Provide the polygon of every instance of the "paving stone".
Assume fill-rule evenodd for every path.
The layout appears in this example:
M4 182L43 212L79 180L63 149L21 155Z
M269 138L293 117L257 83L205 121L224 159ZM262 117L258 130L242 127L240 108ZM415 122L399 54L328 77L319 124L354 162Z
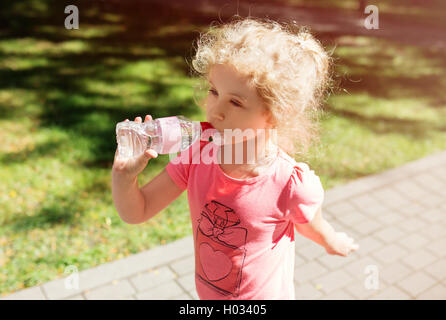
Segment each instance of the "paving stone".
M67 300L87 300L80 294L74 296L67 298L65 299Z
M412 180L420 186L420 187L428 190L435 191L443 189L445 185L442 181L442 180L428 172L425 172L412 176Z
M446 187L445 187L442 189L435 190L436 195L437 195L444 198L445 196L446 198ZM444 179L445 180L446 182L446 179ZM442 205L441 203L440 206Z
M321 246L309 240L309 242L304 246L297 248L296 252L302 257L303 257L310 261L325 254L326 254L326 250Z
M178 283L187 291L189 291L195 289L195 273L192 273L185 275L177 279Z
M434 208L438 206L440 204L444 202L444 197L434 194L429 194L427 195L426 195L417 199L417 202L429 208Z
M345 257L337 255L331 255L327 254L317 258L315 259L319 262L326 268L331 270L339 268L358 259L358 255L354 254L356 253L352 253Z
M352 225L356 223L358 223L366 219L368 217L363 214L362 214L358 211L356 212L352 212L345 215L340 218L339 221L345 225Z
M344 271L342 270L337 270L329 273L321 277L319 277L311 281L315 284L322 286L321 290L325 293L328 294L338 289L345 287L354 281L354 278Z
M427 193L424 189L414 182L411 181L407 179L404 180L396 183L392 183L392 187L397 191L403 195L403 196L412 200L415 200L427 194ZM408 213L412 213L415 210L417 210L417 208L412 209L414 210L408 211Z
M433 286L436 282L434 278L421 271L419 271L403 279L398 282L398 286L405 290L406 292L410 293L412 297L414 297L420 294L424 291Z
M403 197L401 194L391 187L384 187L373 191L368 194L376 199L377 201L378 202L383 205L390 208L396 208L400 206L408 203L408 199Z
M329 206L335 203L346 201L346 199L350 199L365 192L370 189L370 185L367 185L367 181L369 182L376 179L375 177L372 177L368 179L364 178L361 178L355 181L350 182L344 185L337 186L327 191L324 198L324 203Z
M413 271L412 269L400 262L396 262L394 263L389 265L383 266L380 270L380 279L382 279L387 283L391 285L398 283L398 282L412 273Z
M189 295L191 295L193 300L200 300L198 295L196 291L194 289L193 291L189 291Z
M161 285L147 290L136 294L136 300L168 300L174 297L176 297L184 293L183 289L174 281L170 281Z
M417 217L412 217L400 223L398 227L402 228L400 229L406 232L411 232L421 230L426 226L427 226L427 223Z
M294 236L295 242L295 251L298 252L299 248L303 247L307 245L312 241L302 235L297 231L295 230Z
M370 272L370 271L367 270L371 267L368 266L376 266L378 273L380 273L383 267L381 263L376 259L374 259L369 256L365 256L355 260L355 261L343 267L342 269L355 278L364 281Z
M34 286L36 287L32 287L18 291L0 299L1 300L46 300L46 298L43 292L42 291L41 286Z
M320 298L323 297L323 293L319 290L313 285L309 283L305 283L303 284L299 284L295 285L295 299L298 300L315 300Z
M373 235L382 241L386 243L392 243L396 241L398 239L406 235L406 232L401 231L398 227L394 226L390 226L379 230Z
M295 267L295 282L299 284L301 284L307 282L312 279L323 274L326 274L328 271L328 269L322 266L319 262L315 261L311 261L306 263L299 267Z
M435 209L429 209L424 212L417 215L429 223L428 224L436 223L445 219L446 217L446 213L443 209L437 208L433 208Z
M404 249L400 246L394 244L390 244L390 245L384 247L372 253L372 256L378 259L385 264L389 264L394 262L405 256L407 256L409 250L405 249Z
M411 297L406 293L400 289L394 286L391 286L386 288L382 291L375 295L369 298L369 300L411 300Z
M299 254L296 253L295 256L295 267L296 267L300 266L306 262L306 260L302 258Z
M437 255L437 257L441 258L446 257L446 237L442 237L444 238L437 239L429 243L430 244L426 246L426 248Z
M165 282L170 281L178 277L166 266L158 268L154 268L148 271L143 273L139 273L136 275L130 278L131 282L137 290L139 292L144 291L149 288L155 287Z
M373 236L367 236L358 240L358 245L359 243L360 247L356 252L359 256L367 256L371 252L382 247L383 247L384 243L382 241L378 240Z
M424 268L424 271L438 280L443 281L441 280L446 280L446 259L442 259L435 262Z
M331 205L330 205L325 208L324 206L324 210L327 210L332 214L330 215L337 218L344 217L344 216L349 214L358 212L358 208L356 207L352 204L347 201L341 201L341 202Z
M195 259L194 254L190 256L185 258L178 261L176 261L170 264L170 266L174 271L174 272L180 276L195 271Z
M377 217L378 221L381 223L385 226L392 226L397 225L398 222L402 221L403 217L400 213L386 213Z
M182 293L184 294L181 294L170 299L173 300L193 300L190 295L186 293Z
M431 225L421 229L418 233L425 236L429 239L432 240L445 237L446 235L446 224L444 221L443 223L439 223Z
M328 294L324 295L320 300L355 300L355 298L349 293L341 289L340 289Z
M415 298L418 300L446 300L446 286L441 284L436 284L436 285L427 290L420 294Z
M345 291L352 295L355 299L360 300L365 300L376 295L381 291L386 288L385 284L383 282L379 282L378 284L378 288L376 289L372 288L368 289L366 288L365 281L357 280L350 284L351 285L346 286Z
M372 197L368 193L360 195L354 197L348 200L351 202L355 205L362 208L365 207L372 207L376 205L377 203L376 198Z
M435 176L438 177L442 178L443 181L446 181L446 166L443 162L443 164L441 164L431 169L435 172Z
M96 267L79 272L79 289L65 289L65 278L56 279L41 286L49 299L63 299L70 296L81 293L83 291L92 289L111 282L116 279L121 279L146 270L169 262L182 257L190 255L193 250L193 241L192 236L190 236L165 245L161 245L149 250L144 251L119 260L106 263Z
M418 203L414 202L407 203L409 204L404 205L397 209L397 212L400 212L403 216L407 217L411 217L416 215L426 210L426 207Z
M339 232L347 230L351 233L355 231L350 229L350 224L343 222L345 221L337 220L336 219L330 220L326 219L327 222L332 226L335 231Z
M419 270L424 268L430 264L437 260L437 257L427 251L423 249L419 249L415 251L412 251L409 255L404 257L401 261L408 265L410 267L415 270Z
M362 205L358 204L359 209L360 207L360 212L362 213L369 218L375 219L380 216L385 215L393 211L394 210L390 208L382 203L376 202L377 200L375 198L375 203L367 205L365 204Z
M128 280L116 280L112 283L92 290L85 291L84 294L87 300L113 300L122 299L135 293L135 289L133 288Z
M398 240L397 243L403 246L408 249L417 249L422 247L426 245L429 241L427 238L419 234L415 233L404 237Z
M367 219L355 225L351 228L358 232L363 236L369 235L378 230L382 228L381 224L372 219Z

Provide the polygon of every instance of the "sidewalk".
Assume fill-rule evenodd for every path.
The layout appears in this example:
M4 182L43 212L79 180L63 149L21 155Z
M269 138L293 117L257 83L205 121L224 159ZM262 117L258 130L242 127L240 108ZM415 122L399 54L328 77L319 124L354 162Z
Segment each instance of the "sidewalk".
M355 238L360 245L360 250L346 257L328 255L322 247L296 233L295 287L297 299L446 299L446 150L379 174L365 177L326 191L323 211L324 215L337 231L344 231ZM54 280L43 285L21 290L2 299L139 299L198 299L195 291L193 245L192 237L187 237L174 242L84 271L79 273L79 289L65 289L65 278ZM365 283L376 283L380 284L377 289L366 289Z

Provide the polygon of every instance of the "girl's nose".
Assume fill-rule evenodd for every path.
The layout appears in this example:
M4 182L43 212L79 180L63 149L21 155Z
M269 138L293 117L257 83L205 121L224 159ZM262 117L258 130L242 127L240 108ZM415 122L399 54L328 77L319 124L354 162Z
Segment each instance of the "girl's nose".
M224 115L221 113L216 113L214 117L216 117L214 118L220 121L223 121L224 119Z

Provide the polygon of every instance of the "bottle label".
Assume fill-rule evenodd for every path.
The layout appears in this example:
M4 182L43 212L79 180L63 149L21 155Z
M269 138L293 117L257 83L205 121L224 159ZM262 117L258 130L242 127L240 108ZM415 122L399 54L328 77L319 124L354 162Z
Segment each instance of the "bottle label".
M175 153L179 151L181 146L182 138L182 134L180 125L179 120L175 115L171 117L159 118L157 119L159 122L162 140L162 149L159 154L164 154Z

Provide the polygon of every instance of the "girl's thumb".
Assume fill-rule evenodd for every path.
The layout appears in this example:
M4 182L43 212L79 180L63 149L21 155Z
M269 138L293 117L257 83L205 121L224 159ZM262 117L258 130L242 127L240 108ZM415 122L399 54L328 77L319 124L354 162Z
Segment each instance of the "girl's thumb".
M144 156L149 159L152 158L157 158L158 155L156 151L152 149L148 149L144 152Z
M157 156L156 152L152 150L145 150L136 160L137 166L143 166L145 167L150 159ZM152 154L155 153L156 155Z

